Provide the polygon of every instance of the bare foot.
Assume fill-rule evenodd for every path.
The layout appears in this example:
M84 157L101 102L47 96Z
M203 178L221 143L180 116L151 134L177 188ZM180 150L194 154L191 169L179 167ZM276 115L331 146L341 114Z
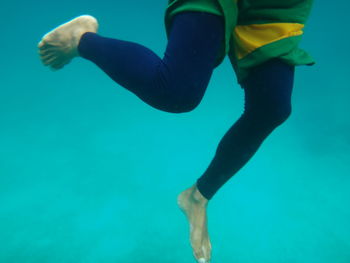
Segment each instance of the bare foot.
M91 32L96 33L98 28L98 24L97 20L93 17L88 15L84 15L75 18L68 22L59 26L51 31L44 35L42 39L38 44L39 52L42 61L44 65L49 66L53 69L57 70L63 68L67 64L75 57L79 55L77 49L80 39L83 34L87 32Z
M204 197L200 193L195 185L190 188L186 190L179 194L177 199L179 207L186 216L189 222L190 228L190 242L193 250L193 254L196 259L199 263L208 263L211 258L211 245L208 232L207 225L207 218L206 211L208 200Z

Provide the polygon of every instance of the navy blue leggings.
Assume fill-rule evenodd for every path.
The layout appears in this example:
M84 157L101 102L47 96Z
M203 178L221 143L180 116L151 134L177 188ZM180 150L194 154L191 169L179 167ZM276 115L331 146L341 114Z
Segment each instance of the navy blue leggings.
M183 12L174 17L168 43L163 59L144 46L131 42L102 37L94 33L85 33L81 38L78 49L81 56L93 62L120 85L132 92L149 105L160 110L175 113L187 112L193 110L201 101L206 89L215 66L215 62L224 38L224 22L222 17L208 13L198 12ZM267 136L279 125L287 119L291 111L291 97L294 75L294 67L288 65L277 59L273 59L254 68L248 77L241 84L245 92L245 110L241 117L228 131L220 142L215 155L207 170L197 181L197 186L202 195L210 200L219 189L223 185L252 157Z

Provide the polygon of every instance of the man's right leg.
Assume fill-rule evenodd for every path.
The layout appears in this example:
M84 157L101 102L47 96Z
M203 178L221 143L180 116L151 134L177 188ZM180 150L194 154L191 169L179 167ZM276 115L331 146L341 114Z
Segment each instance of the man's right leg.
M173 19L167 47L163 59L159 58L156 54L149 49L136 43L103 37L88 31L82 34L76 49L81 56L95 63L115 81L119 84L135 94L145 102L154 107L161 110L174 113L190 111L200 103L210 79L221 46L224 38L224 22L221 16L200 12L183 12L176 15ZM42 57L55 57L54 48L65 43L69 29L59 28L43 38L39 47ZM69 45L67 44L60 49L70 49ZM71 35L77 29L73 27ZM64 65L58 65L60 69Z

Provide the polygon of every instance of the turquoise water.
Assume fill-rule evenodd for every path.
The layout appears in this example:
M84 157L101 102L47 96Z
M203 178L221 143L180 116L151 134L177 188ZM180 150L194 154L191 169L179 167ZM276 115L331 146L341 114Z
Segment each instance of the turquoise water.
M36 46L42 35L52 28L80 14L92 14L100 20L100 34L142 43L162 55L166 42L163 18L166 1L149 2L143 1L84 1L34 2L13 0L1 5L0 18L2 32L0 70L0 263L109 263L116 262L131 263L152 262L157 263L194 262L188 239L188 225L176 204L176 194L194 183L207 167L222 136L243 111L243 91L238 87L228 59L216 70L202 104L194 112L178 115L160 112L144 104L135 96L114 83L90 62L78 58L61 71L52 72L40 64ZM213 248L213 262L258 263L284 263L323 262L350 263L350 191L349 163L350 159L349 78L350 73L348 48L350 39L347 29L349 2L341 0L335 5L327 5L327 1L316 2L301 46L310 52L318 62L314 67L297 67L293 98L293 113L289 120L269 137L249 164L227 183L210 202L208 210L209 226Z

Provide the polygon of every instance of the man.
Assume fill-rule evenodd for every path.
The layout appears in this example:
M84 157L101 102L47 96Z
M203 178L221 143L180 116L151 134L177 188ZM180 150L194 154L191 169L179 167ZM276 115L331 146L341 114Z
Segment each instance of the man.
M74 58L80 56L93 62L120 85L132 92L149 105L160 110L175 113L190 112L200 103L215 67L228 55L236 73L238 81L245 93L245 109L242 115L227 132L220 142L215 155L208 168L193 186L180 193L178 197L178 205L187 217L190 227L190 239L194 256L199 263L209 262L211 258L211 245L207 227L207 203L225 183L247 163L270 133L287 119L291 112L291 98L294 75L294 66L299 65L311 65L315 63L307 53L298 47L303 31L304 24L309 14L312 4L312 0L199 0L171 0L166 11L165 20L168 38L168 44L162 60L149 49L136 43L103 37L97 35L98 23L94 17L86 15L78 17L56 28L45 35L39 44L39 52L43 63L55 70L62 68Z

